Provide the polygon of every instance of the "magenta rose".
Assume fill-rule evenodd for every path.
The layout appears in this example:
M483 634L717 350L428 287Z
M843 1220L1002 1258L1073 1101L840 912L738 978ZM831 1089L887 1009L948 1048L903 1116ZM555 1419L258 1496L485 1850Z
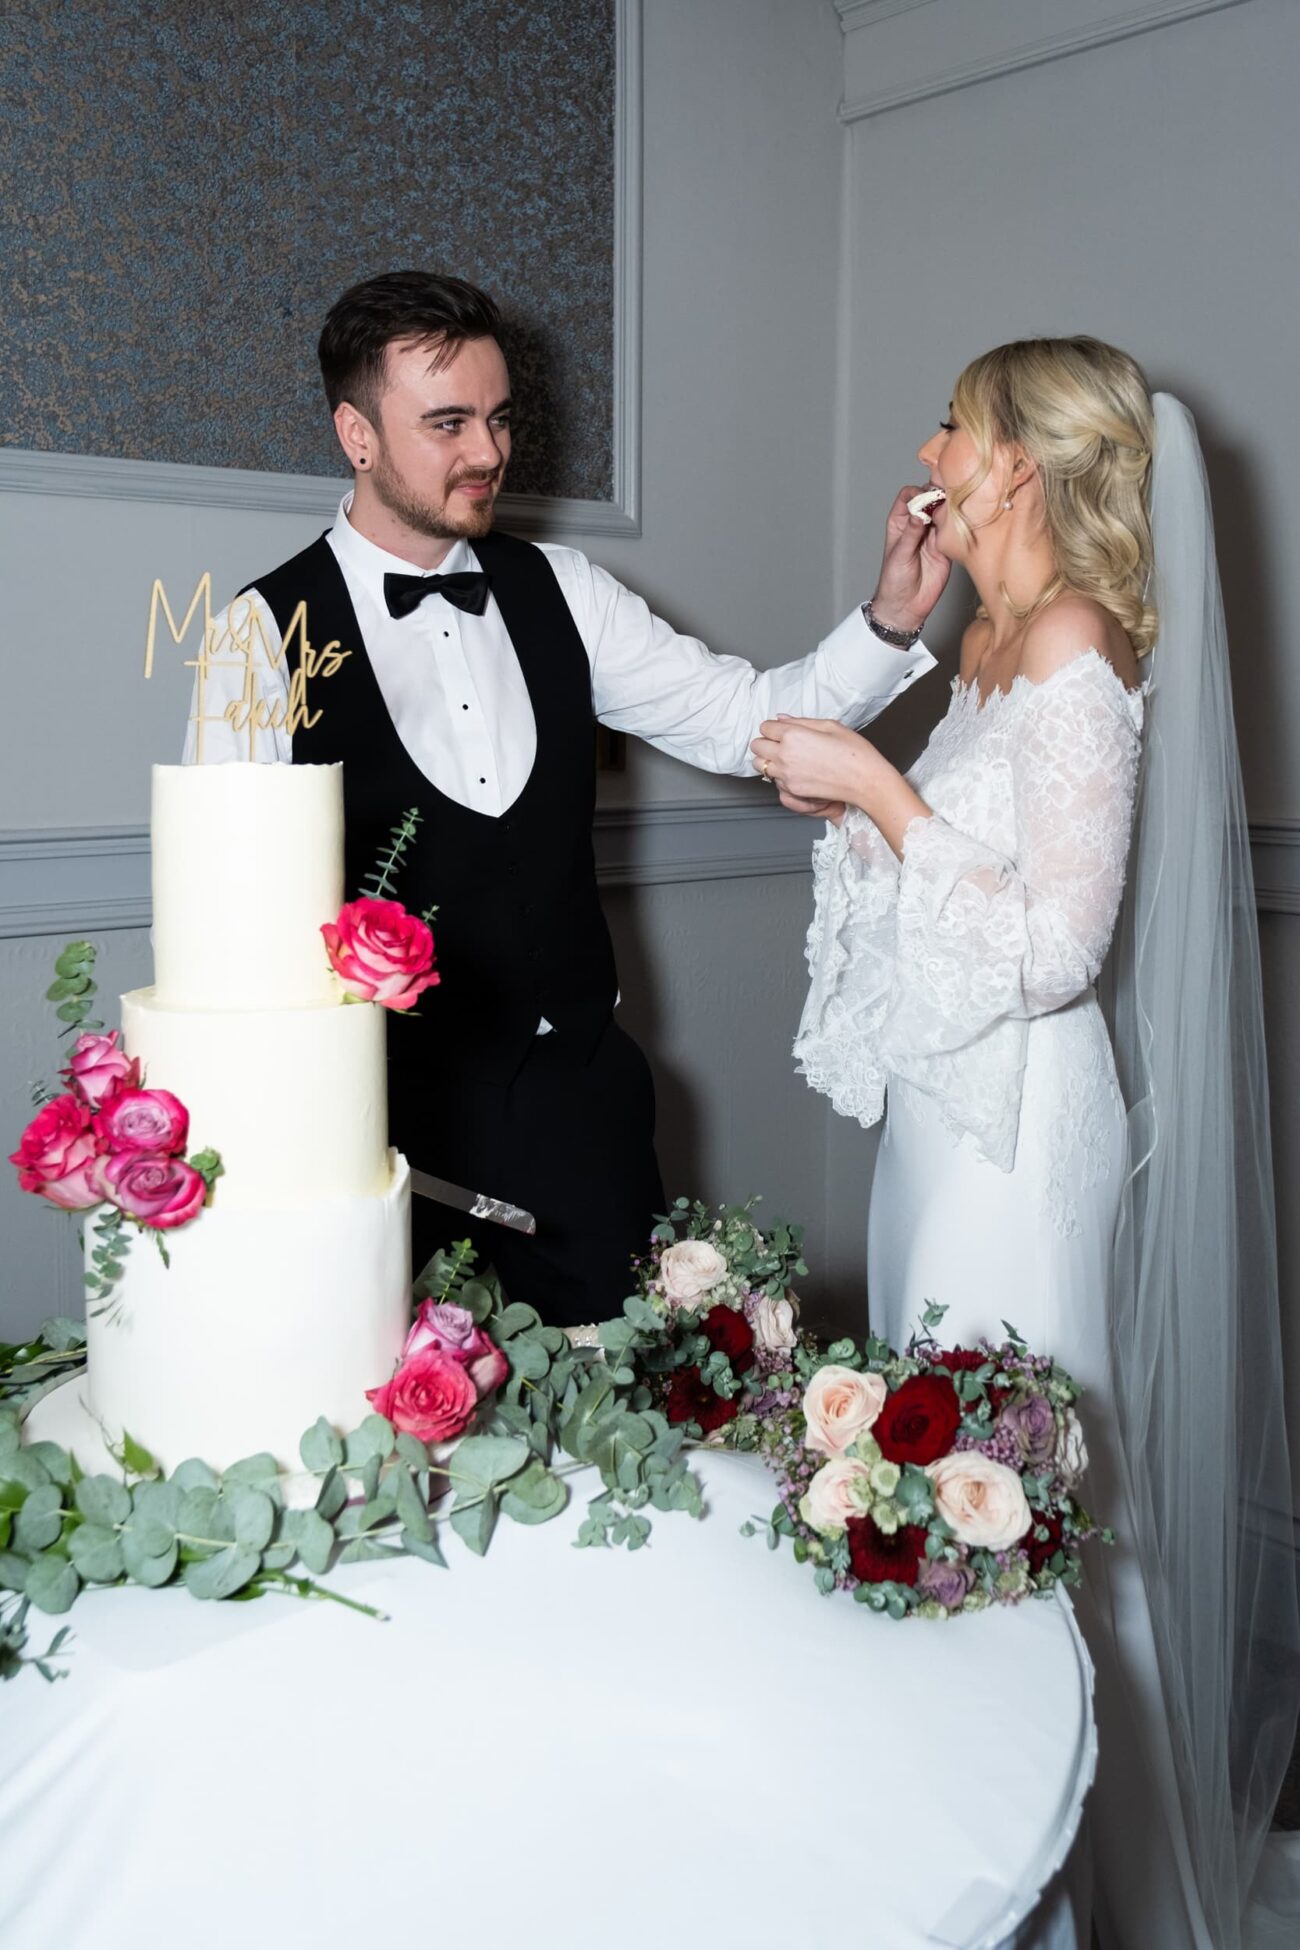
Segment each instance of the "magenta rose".
M498 1387L510 1371L507 1358L478 1324L468 1310L449 1302L436 1303L427 1298L422 1304L404 1347L402 1358L404 1364L425 1351L441 1351L467 1370L480 1398Z
M93 1108L101 1108L118 1090L138 1088L140 1082L140 1060L128 1057L119 1042L119 1032L104 1035L87 1032L80 1036L74 1046L69 1063L62 1073L74 1093Z
M188 1136L189 1118L185 1107L170 1091L150 1089L122 1089L105 1103L98 1116L98 1126L107 1148L114 1153L127 1152L173 1155L183 1151Z
M62 1209L81 1210L100 1203L104 1195L100 1175L102 1143L89 1106L72 1094L63 1094L44 1105L24 1131L18 1149L9 1158L18 1169L21 1189L43 1196Z
M462 1434L472 1420L478 1406L478 1395L470 1375L460 1363L444 1352L429 1349L403 1364L389 1382L366 1393L375 1411L389 1420L395 1428L426 1442L447 1441Z
M187 1224L203 1208L209 1191L202 1175L183 1160L168 1154L125 1150L109 1156L102 1164L104 1195L124 1213L141 1224L161 1231Z
M408 1010L423 991L441 980L433 966L435 953L432 934L427 924L395 901L363 897L342 906L336 923L324 923L321 930L332 967L349 993L393 1009Z

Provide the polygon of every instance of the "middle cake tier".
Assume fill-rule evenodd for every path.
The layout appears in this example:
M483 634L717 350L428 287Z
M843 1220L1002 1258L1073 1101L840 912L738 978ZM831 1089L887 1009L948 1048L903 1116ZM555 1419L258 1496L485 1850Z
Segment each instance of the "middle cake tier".
M257 1011L203 1011L162 1007L151 987L121 997L126 1053L141 1060L146 1085L171 1091L189 1110L189 1151L208 1146L220 1152L224 1171L215 1195L223 1205L284 1206L337 1195L383 1195L389 1187L384 1011L370 1003Z

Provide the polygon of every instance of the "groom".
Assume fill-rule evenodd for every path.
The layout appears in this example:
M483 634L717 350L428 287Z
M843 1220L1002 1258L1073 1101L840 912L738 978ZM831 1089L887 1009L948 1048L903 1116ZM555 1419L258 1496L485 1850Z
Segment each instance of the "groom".
M480 1226L476 1243L495 1263L509 1294L561 1326L610 1316L629 1289L629 1257L644 1250L663 1193L653 1147L654 1088L644 1055L616 1024L617 975L594 872L595 721L640 735L670 754L716 772L752 777L749 743L763 720L783 712L864 724L933 664L911 620L926 609L913 545L889 549L873 606L857 609L810 656L765 673L676 633L639 598L577 551L493 533L493 511L511 452L509 381L493 300L461 279L405 270L350 288L330 310L318 345L325 392L354 483L328 533L250 586L273 657L301 600L314 645L336 640L355 652L312 698L321 715L311 728L259 732L259 759L344 764L347 890L354 897L395 821L411 805L424 815L396 891L412 912L437 904L434 927L441 981L415 1018L389 1018L390 1133L415 1167L533 1211L537 1236ZM415 1200L415 1262L468 1229L463 1213ZM205 704L205 757L249 757L248 740L223 723L213 670ZM258 676L264 698L289 691L293 646Z

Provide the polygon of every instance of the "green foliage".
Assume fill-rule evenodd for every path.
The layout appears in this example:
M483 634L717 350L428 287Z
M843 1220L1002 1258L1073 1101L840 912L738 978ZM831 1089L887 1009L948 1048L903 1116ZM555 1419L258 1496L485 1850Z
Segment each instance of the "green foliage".
M76 941L65 944L55 963L55 979L46 992L46 999L57 1004L55 1014L63 1025L60 1037L104 1029L104 1022L91 1016L94 998L98 991L93 975L96 961L96 949L89 941Z
M424 818L417 806L404 811L400 824L390 829L390 843L383 849L376 865L364 879L362 885L362 895L374 899L390 899L395 897L395 884L396 876L404 862L407 850Z

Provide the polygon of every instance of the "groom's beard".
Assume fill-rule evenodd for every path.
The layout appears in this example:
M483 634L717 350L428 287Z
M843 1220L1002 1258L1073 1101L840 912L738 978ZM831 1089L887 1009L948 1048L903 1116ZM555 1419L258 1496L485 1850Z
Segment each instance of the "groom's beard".
M372 478L375 493L383 505L413 531L438 540L452 540L486 535L492 527L496 494L482 501L467 501L454 508L450 503L450 487L447 499L440 503L422 497L410 490L381 451L377 456ZM451 484L453 488L459 481L499 482L500 474L464 470Z

